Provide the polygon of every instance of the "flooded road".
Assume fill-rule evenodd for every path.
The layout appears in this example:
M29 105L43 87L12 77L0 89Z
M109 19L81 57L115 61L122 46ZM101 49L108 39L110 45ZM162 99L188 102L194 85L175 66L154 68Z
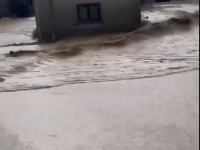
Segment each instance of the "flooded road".
M26 43L31 43L35 41L31 39L33 29L37 27L36 26L35 18L26 18L24 19L6 19L0 20L0 46L5 45L13 44Z
M0 47L0 76L3 80L0 84L0 92L5 92L36 89L53 87L66 84L123 80L162 76L169 74L189 71L199 69L199 12L193 13L198 10L198 6L184 5L177 5L172 7L166 5L161 7L156 6L151 10L144 11L143 15L146 20L144 25L138 30L130 33L111 35L104 35L96 37L82 37L63 40L53 44L39 45L32 45L16 46ZM34 28L33 19L30 19L27 24L28 28L24 27L24 24L15 30L20 32L20 37L18 40L14 35L10 36L13 41L6 40L6 36L1 37L0 45L5 45L15 43L29 43L34 42L30 37L32 28ZM8 34L8 28L0 27L1 34Z
M146 21L139 30L130 33L111 35L103 35L96 37L82 37L62 40L56 43L41 45L32 44L31 32L35 27L34 19L10 20L0 20L0 145L0 150L116 150L199 150L199 71L190 71L199 69L199 12L194 13L199 6L184 5L156 6L151 10L143 11L143 17ZM20 90L42 89L32 91L20 91ZM164 75L185 72L180 74L166 76ZM139 80L126 80L139 78L147 78ZM8 22L14 23L6 27ZM120 80L116 82L103 82ZM56 88L44 89L50 87Z
M162 77L147 79L123 81L68 85L55 88L32 91L26 91L6 93L0 93L0 150L191 150L199 150L199 71L193 71L188 73L184 73Z

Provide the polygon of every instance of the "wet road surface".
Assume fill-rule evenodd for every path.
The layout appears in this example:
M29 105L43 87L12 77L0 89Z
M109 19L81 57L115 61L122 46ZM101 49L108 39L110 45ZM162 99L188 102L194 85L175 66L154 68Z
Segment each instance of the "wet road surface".
M31 39L33 29L37 27L36 26L35 18L27 18L25 19L14 19L0 20L0 46L5 45L14 44L27 43L31 43L35 41Z
M128 81L123 81L72 85L68 85L50 89L34 91L26 91L0 94L0 150L190 150L199 150L199 71L186 73L157 78Z

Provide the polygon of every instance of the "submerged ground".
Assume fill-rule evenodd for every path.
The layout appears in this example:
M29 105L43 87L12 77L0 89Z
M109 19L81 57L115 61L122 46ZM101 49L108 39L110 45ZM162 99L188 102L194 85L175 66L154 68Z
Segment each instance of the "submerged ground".
M157 5L152 8L147 8L142 12L145 22L139 30L127 34L105 35L87 38L83 37L62 40L54 44L37 45L31 38L31 33L35 26L34 18L13 20L0 20L0 27L0 146L0 150L190 150L199 150L199 14L197 5L164 4L166 5ZM40 88L55 87L50 89L42 89ZM130 80L130 79L144 78L139 80ZM166 76L175 73L179 74Z
M0 30L1 45L0 50L0 77L6 80L0 84L0 92L21 90L36 89L51 87L72 83L98 82L105 81L111 81L159 76L168 74L193 70L199 68L199 17L198 6L194 5L177 5L158 5L153 8L143 11L143 15L146 21L138 31L124 34L108 35L104 35L90 38L82 37L64 40L53 44L39 45L35 45L34 41L30 38L31 32L35 27L34 19L16 20L4 20L0 21L1 25ZM17 53L11 52L9 56L9 51L17 51Z
M192 72L156 78L126 81L96 83L68 85L55 88L42 90L5 93L0 93L0 150L134 150L189 150L199 150L199 71Z

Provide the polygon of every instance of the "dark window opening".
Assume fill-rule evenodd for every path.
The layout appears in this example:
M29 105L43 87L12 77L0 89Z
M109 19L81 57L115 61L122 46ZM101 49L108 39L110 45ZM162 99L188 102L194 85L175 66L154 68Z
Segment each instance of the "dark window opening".
M94 4L79 4L77 5L78 21L81 22L95 22L100 21L102 20L101 11L101 5L100 3L96 3Z

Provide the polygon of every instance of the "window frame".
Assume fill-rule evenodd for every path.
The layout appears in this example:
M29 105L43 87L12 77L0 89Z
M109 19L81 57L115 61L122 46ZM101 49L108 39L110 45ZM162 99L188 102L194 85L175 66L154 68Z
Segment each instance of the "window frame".
M86 4L77 4L77 8L78 22L81 23L86 23L90 22L88 23L96 22L100 22L102 21L101 8L101 3L88 3ZM90 9L92 6L96 6L98 10L98 18L96 19L92 19L91 16ZM87 19L81 19L81 10L80 12L81 7L86 7L87 9Z

